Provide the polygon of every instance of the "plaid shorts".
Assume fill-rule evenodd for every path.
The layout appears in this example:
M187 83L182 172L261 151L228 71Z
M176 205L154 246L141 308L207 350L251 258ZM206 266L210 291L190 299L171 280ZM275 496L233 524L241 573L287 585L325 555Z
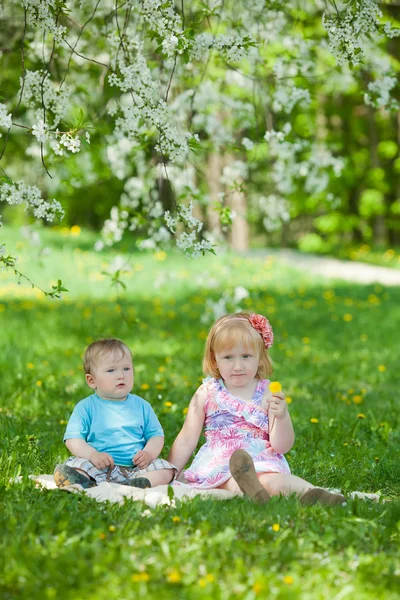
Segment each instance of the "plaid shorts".
M98 469L87 459L73 456L67 459L64 464L74 468L80 469L88 474L91 478L95 480L97 484L104 482L110 482L122 484L126 483L131 479L146 476L146 473L153 471L165 469L172 469L174 472L174 478L177 472L177 468L166 460L157 458L144 469L139 469L139 467L126 467L118 465L115 465L113 469Z

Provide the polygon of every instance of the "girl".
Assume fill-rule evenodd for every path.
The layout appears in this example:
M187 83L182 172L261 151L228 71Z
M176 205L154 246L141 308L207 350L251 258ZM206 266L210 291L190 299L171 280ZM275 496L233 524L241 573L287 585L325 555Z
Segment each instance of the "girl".
M273 331L265 316L244 312L222 316L212 327L207 338L203 362L203 370L209 377L205 379L192 398L184 424L171 449L168 460L181 471L196 447L203 427L206 441L195 457L190 467L184 472L185 482L200 489L221 488L240 495L245 494L257 503L267 503L271 495L289 495L296 492L303 504L313 504L319 502L330 505L340 504L345 501L344 496L323 490L292 474L284 455L292 448L294 441L294 432L285 397L281 391L270 391L267 377L272 371L268 350L273 344Z

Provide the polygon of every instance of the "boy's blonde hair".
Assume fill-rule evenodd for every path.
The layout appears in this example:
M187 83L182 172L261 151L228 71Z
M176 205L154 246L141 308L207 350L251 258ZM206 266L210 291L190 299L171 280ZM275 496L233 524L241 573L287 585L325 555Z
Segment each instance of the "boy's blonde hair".
M132 354L129 348L120 340L116 338L108 338L104 339L101 339L91 344L86 348L83 359L83 365L85 374L92 374L91 370L99 356L109 353L121 358L126 354L132 358Z
M262 337L258 331L256 331L248 321L252 313L242 312L225 315L216 321L209 333L206 342L203 360L203 373L217 379L221 377L219 370L216 363L215 353L230 349L238 343L243 343L244 347L252 348L259 353L259 364L256 376L259 379L267 378L272 372L272 365Z

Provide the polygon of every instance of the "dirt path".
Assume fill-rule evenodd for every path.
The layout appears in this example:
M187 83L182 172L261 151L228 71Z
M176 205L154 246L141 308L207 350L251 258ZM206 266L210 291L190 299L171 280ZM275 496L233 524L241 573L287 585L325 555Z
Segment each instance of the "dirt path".
M389 286L400 286L400 270L352 261L346 261L333 258L314 255L309 255L288 249L280 250L268 250L267 254L276 257L277 260L294 268L310 272L314 274L333 279L341 279L362 284L379 283Z

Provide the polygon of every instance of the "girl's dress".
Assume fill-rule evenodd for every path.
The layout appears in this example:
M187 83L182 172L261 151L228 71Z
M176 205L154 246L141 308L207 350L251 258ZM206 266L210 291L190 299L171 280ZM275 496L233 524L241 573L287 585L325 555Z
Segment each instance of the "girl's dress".
M259 380L255 389L251 403L234 396L227 390L222 379L207 378L203 382L207 389L207 395L205 403L205 426L204 433L207 441L200 449L189 468L184 472L185 482L197 488L207 489L219 487L231 477L229 466L229 460L234 451L238 449L243 449L249 453L253 459L256 472L267 472L290 473L290 469L285 457L272 449L269 439L269 428L268 413L260 405L269 380Z

